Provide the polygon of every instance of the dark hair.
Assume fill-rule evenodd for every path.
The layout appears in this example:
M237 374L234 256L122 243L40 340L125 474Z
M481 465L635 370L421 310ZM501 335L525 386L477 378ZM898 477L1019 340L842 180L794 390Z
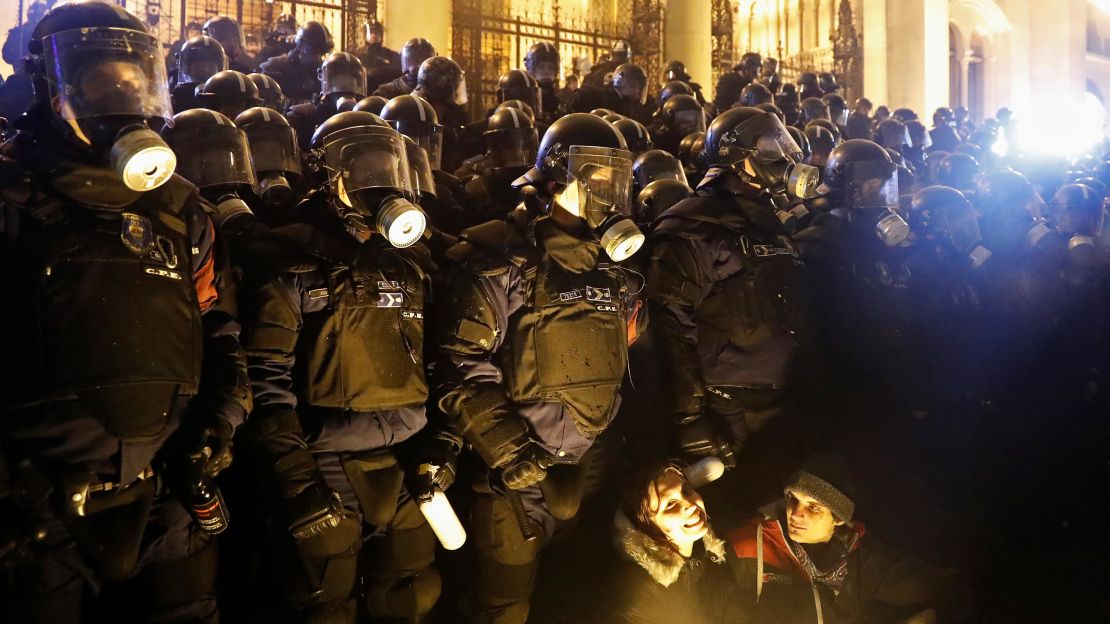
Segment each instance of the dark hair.
M678 549L654 522L654 511L650 509L650 499L647 495L648 488L653 486L654 482L669 472L677 473L685 485L688 481L683 469L684 465L676 460L666 459L664 460L655 460L637 469L625 480L620 502L620 510L629 520L635 529L643 533L659 544L663 544L677 553Z

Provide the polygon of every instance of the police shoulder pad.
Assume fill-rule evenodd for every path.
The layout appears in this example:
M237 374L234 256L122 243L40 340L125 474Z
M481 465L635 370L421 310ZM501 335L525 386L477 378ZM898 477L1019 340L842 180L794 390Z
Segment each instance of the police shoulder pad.
M508 271L512 265L523 267L537 262L541 255L513 226L506 222L495 220L469 228L460 234L460 242L447 251L447 257L467 270L480 275L495 275Z

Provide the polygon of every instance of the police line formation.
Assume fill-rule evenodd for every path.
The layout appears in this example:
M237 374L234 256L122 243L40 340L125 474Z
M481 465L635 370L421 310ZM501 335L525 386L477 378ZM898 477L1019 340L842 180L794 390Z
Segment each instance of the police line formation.
M2 158L4 323L13 329L4 363L2 562L5 622L72 622L110 614L117 621L216 621L217 533L223 557L252 557L249 582L263 588L272 621L418 622L446 608L454 621L525 622L542 546L585 504L583 466L618 411L646 440L622 460L630 479L617 505L618 572L598 622L857 622L875 602L933 615L935 621L970 621L966 597L949 573L885 552L855 525L852 479L836 456L818 454L798 470L766 517L714 534L697 487L735 464L766 423L797 407L806 389L855 388L822 398L824 414L889 405L958 414L1058 390L1101 366L1106 243L1103 223L1110 163L1091 157L1047 170L991 149L1014 122L1006 110L978 125L943 107L929 131L911 109L888 110L861 99L851 113L832 75L803 74L798 85L781 83L773 60L749 52L707 103L679 61L668 64L657 100L647 100L651 81L621 41L576 90L558 88L559 53L541 42L498 81L498 105L479 121L467 118L464 72L423 38L408 41L399 55L381 47L381 25L371 24L362 55L336 51L324 25L282 19L272 56L250 74L235 21L215 17L166 64L160 44L134 15L99 0L77 0L51 9L34 28L25 62L35 90L30 107L7 128ZM464 579L437 572L436 554L464 546ZM631 357L659 383L631 391L625 378ZM1050 361L1060 383L1012 393ZM142 589L110 607L108 589L125 580ZM1061 341L1071 346L1067 360L1050 355ZM452 585L457 605L436 604Z

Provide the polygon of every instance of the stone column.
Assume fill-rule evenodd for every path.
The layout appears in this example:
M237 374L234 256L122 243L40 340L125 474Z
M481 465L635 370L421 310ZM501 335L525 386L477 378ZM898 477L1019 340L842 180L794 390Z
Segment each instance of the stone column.
M886 55L887 104L892 108L910 107L928 119L928 112L947 104L949 88L948 77L948 33L949 13L948 0L899 0L897 11L886 11L887 41L892 43ZM873 42L868 42L866 51L871 52ZM865 38L873 33L868 29Z
M440 55L451 56L450 43L452 20L452 0L422 0L418 3L407 0L388 0L385 5L385 14L383 19L385 30L385 45L390 48L399 51L406 41L412 38L421 37L429 40Z
M701 84L703 94L707 100L712 101L714 94L712 63L712 4L710 0L670 0L667 4L664 34L664 65L673 60L679 60L683 62L693 81ZM741 26L734 23L734 28Z

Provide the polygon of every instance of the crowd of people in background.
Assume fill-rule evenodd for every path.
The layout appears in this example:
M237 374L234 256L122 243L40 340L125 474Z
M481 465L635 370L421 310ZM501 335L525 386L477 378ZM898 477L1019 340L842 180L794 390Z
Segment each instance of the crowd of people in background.
M324 24L281 15L263 41L250 43L230 16L190 24L168 54L137 17L101 0L74 0L50 9L36 2L20 50L3 49L17 73L1 86L0 203L7 329L0 428L0 612L11 622L142 621L235 621L524 623L547 582L539 557L593 508L610 514L613 549L591 555L606 574L578 621L674 624L993 621L981 613L966 571L906 554L869 534L859 492L882 479L852 471L852 448L904 414L921 437L880 443L907 457L927 456L920 470L953 485L973 474L1012 474L1025 456L1010 453L1056 421L1074 465L1105 464L1108 295L1110 164L1104 144L1069 160L1052 160L1021 144L1021 120L1008 108L976 121L961 107L932 110L929 126L914 110L846 99L834 74L811 72L785 82L774 59L747 52L707 99L678 59L651 77L622 40L584 76L566 75L558 47L541 41L497 81L497 104L475 119L464 69L425 38L410 39L398 53L383 46L383 24L369 21L361 47L341 52ZM985 506L1016 506L1039 490L999 483L967 496ZM976 530L1024 531L987 514ZM735 492L768 498L749 509Z

